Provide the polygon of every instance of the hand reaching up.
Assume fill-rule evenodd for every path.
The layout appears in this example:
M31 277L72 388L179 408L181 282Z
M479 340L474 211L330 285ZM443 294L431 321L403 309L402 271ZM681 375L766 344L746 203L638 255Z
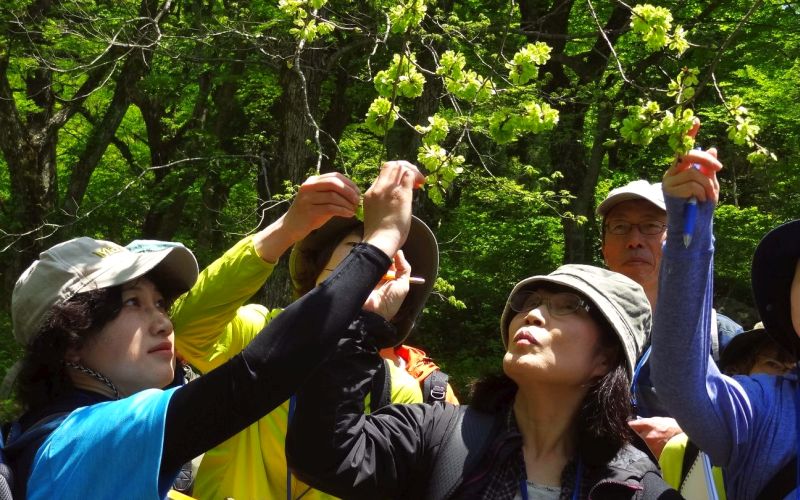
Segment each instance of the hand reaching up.
M411 266L405 258L401 249L397 251L393 260L393 269L395 272L395 279L387 280L383 280L371 293L364 305L364 309L378 314L388 321L396 315L409 291L410 286Z
M673 166L668 169L663 178L663 190L669 196L688 199L693 196L700 202L710 201L715 204L718 202L720 189L716 174L722 168L722 164L717 160L717 151L714 147L704 151L692 150L677 159ZM700 127L700 121L696 120L694 125L689 132L690 136L695 137ZM693 168L696 164L697 168Z
M405 161L390 161L383 165L378 176L364 196L364 242L374 245L391 258L396 254L405 241L409 231L411 222L411 206L413 194L412 190L424 184L424 177L415 166Z
M299 190L287 212L279 219L255 235L254 241L258 254L266 261L275 263L290 246L304 238L312 231L322 226L333 216L351 217L356 213L360 200L360 191L355 183L341 173L328 173L310 177L300 186Z

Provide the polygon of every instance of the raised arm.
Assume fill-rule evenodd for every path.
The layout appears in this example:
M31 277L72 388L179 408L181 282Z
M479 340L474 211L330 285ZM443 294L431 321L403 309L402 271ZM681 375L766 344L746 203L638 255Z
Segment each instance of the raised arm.
M394 163L383 169L365 198L365 239L325 282L289 307L266 327L246 349L219 368L194 382L178 389L170 400L166 423L162 473L168 473L188 459L223 441L273 409L297 390L321 361L332 351L342 333L355 317L390 263L388 255L394 255L405 240L410 224L412 188L424 180L415 167L405 163Z
M280 256L291 246L334 216L352 216L358 206L360 197L358 187L339 172L310 177L302 184L288 211L276 221L254 235L244 238L201 272L196 283L191 290L179 298L173 306L171 315L176 334L176 349L193 365L205 373L217 367L242 350L278 311L270 311L262 306L254 306L244 310L239 309L267 280Z
M740 439L746 438L747 423L752 418L748 398L738 382L721 374L710 356L710 325L712 317L714 241L712 227L713 212L720 191L715 173L722 167L716 159L716 150L692 151L668 170L663 179L663 186L668 215L667 238L661 263L658 302L654 320L651 361L652 377L659 396L683 429L698 446L710 455L715 464L726 464ZM684 205L691 195L698 200L697 223L688 248L683 239L684 223ZM691 168L692 164L700 165L700 169Z

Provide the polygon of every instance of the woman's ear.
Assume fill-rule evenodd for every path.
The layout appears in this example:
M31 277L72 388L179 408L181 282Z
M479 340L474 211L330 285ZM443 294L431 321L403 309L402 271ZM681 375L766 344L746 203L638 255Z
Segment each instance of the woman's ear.
M600 346L595 357L595 368L592 375L598 381L611 371L612 367L617 363L619 355L617 347L606 347Z

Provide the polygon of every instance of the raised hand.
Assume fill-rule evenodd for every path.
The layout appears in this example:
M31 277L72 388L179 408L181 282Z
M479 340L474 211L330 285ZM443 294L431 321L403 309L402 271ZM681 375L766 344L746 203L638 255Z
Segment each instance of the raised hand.
M403 254L402 250L398 250L393 260L393 269L395 273L395 278L390 280L383 280L371 293L364 305L364 309L379 314L386 320L390 320L396 315L409 291L410 286L411 266L405 258Z
M295 241L299 241L309 233L325 224L333 216L352 217L357 210L360 200L360 191L356 184L345 176L339 173L327 173L317 176L311 176L301 185L297 194L285 216L285 223L294 234Z
M404 243L410 229L411 217L412 190L424 184L424 177L414 165L405 161L390 161L382 165L380 173L364 196L364 236L363 241L376 246L388 256L393 257Z
M360 191L355 183L341 173L329 173L310 177L301 185L289 209L282 217L254 236L254 243L258 253L265 261L276 262L291 245L304 238L312 231L324 225L333 216L352 217L356 212L360 199Z
M693 196L700 202L710 201L716 204L719 198L719 183L715 174L724 167L717 159L717 151L714 147L705 151L693 150L681 157L677 158L675 163L665 173L663 179L663 191L670 196L681 198L689 198ZM700 127L699 118L689 132L690 136L695 137ZM700 168L692 168L695 164Z

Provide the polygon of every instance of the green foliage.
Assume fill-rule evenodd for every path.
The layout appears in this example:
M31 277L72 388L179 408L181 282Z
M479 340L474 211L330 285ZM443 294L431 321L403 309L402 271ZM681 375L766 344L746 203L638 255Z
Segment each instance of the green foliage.
M383 97L378 97L371 104L367 112L365 124L370 131L380 136L384 135L394 124L398 116L398 112L392 101Z
M515 54L511 63L506 63L506 66L509 70L509 81L514 84L522 86L538 76L538 68L543 65L550 59L551 47L546 44L541 42L526 45Z
M648 4L642 4L634 7L631 25L634 33L638 35L645 44L648 50L655 51L667 47L681 54L689 47L688 43L685 38L685 33L681 26L672 27L673 16L669 10L663 7L658 7Z
M636 145L646 146L659 136L667 136L669 145L674 152L681 154L690 150L694 143L693 139L686 135L692 126L695 117L692 109L686 109L676 118L671 111L662 111L657 102L649 101L628 107L629 114L623 121L619 132L623 138Z
M516 140L524 133L538 133L553 129L558 121L559 116L558 111L552 108L546 103L539 103L531 101L521 103L515 108L503 108L493 113L489 121L489 130L492 138L500 144L504 144Z
M402 1L395 4L389 9L388 14L389 21L391 25L392 32L397 33L404 33L419 26L425 16L427 10L427 6L425 0L408 0Z
M416 69L416 58L414 54L395 54L391 64L388 68L377 73L374 80L375 87L379 95L386 98L391 99L397 96L409 98L419 97L422 93L425 82L424 76Z
M435 74L442 76L446 89L459 99L470 102L484 102L492 95L493 89L493 83L489 80L479 75L473 70L466 68L466 59L463 54L452 51L447 51L442 54Z

